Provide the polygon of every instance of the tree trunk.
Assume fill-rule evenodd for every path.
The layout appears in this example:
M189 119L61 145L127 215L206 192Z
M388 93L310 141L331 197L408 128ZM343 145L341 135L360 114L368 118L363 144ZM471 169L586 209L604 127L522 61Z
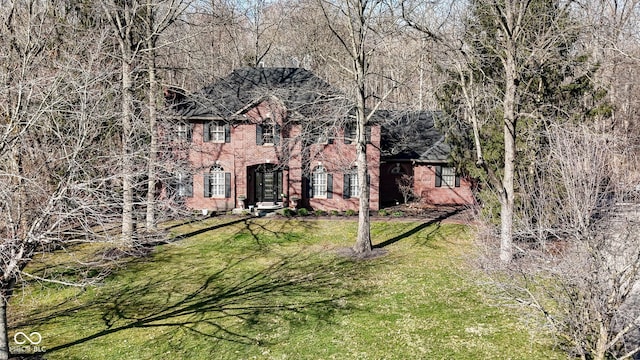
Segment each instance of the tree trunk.
M366 143L362 144L359 140L356 146L357 146L357 164L358 180L360 192L359 199L359 215L357 239L354 249L355 252L360 254L372 251L372 244L370 234L370 216L369 212L370 204L370 194L368 181L368 172L366 158ZM364 130L361 135L364 139Z
M502 187L500 191L501 215L500 252L500 259L504 262L511 262L513 255L513 237L514 197L515 151L516 153L516 127L517 123L516 110L517 82L517 68L515 56L516 51L516 47L512 39L508 39L506 45L506 52L504 60L505 82L505 92L503 98L503 104L504 122L503 126L504 134L504 170L502 182ZM508 22L512 14L507 10Z
M605 360L607 351L608 338L609 332L605 325L601 323L599 329L598 340L597 338L595 352L593 355L593 360Z
M9 342L8 330L7 315L7 306L8 300L4 294L0 294L0 360L5 360L9 359L10 355Z
M368 168L366 152L367 147L366 130L365 126L367 121L366 108L366 90L365 86L366 66L365 51L353 52L358 54L354 60L355 79L358 87L356 103L357 136L356 143L356 163L358 175L359 191L359 217L357 239L354 249L355 252L359 254L370 252L372 248L370 233L370 193L368 181ZM361 16L364 22L364 15ZM362 34L357 35L362 37Z
M501 213L500 211L501 222L500 245L500 259L504 262L508 262L512 260L513 254L513 235L514 199L514 183L515 161L515 120L509 120L505 115L504 133L505 151L505 156L504 171L502 183L502 190L500 195Z
M157 107L156 96L157 92L156 71L156 57L154 36L152 27L153 25L153 14L150 2L147 2L147 12L149 17L147 20L147 39L149 88L148 86L148 108L150 139L148 165L148 172L146 215L146 231L152 231L156 229L156 220L155 216L156 210L156 201L155 196L157 176L156 172L156 168L158 145L157 146L158 139L156 126L157 122Z
M10 353L8 329L7 312L9 299L11 298L16 282L15 277L11 277L8 279L3 279L3 289L0 290L0 360L5 360L10 358Z
M133 100L132 77L132 65L125 46L123 46L122 73L122 174L123 201L122 218L122 242L126 245L132 244L134 232L134 224L133 173L134 169L132 156L131 143L131 139L133 131L132 116L133 118Z

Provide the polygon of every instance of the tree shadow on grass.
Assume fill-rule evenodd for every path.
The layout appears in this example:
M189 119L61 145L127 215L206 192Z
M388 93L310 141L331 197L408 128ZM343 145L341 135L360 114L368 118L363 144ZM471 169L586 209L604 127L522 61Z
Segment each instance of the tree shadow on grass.
M222 228L240 223L249 221L250 218L246 217L242 217L242 218L227 222L200 229L187 233L176 236L172 238L172 241L177 241L193 237L198 235L216 230ZM184 224L180 224L179 226L186 225Z
M404 239L409 237L434 224L437 224L437 227L429 233L431 234L435 233L439 228L442 221L450 217L459 213L464 210L459 208L451 211L441 213L432 219L425 222L405 232L387 240L373 246L374 249L379 249L384 248L397 242Z
M139 250L146 250L150 253L143 256L134 256L133 252L114 258L104 254L118 248L111 248L103 249L93 254L96 260L87 262L80 262L73 260L62 263L56 263L54 268L48 266L44 266L33 274L43 277L52 277L64 280L71 283L83 273L89 273L94 272L102 275L84 276L91 281L85 286L78 288L78 292L63 299L58 303L32 311L27 319L12 324L10 328L19 328L36 323L45 323L66 312L71 313L86 310L89 305L77 305L77 296L81 295L83 291L99 284L108 276L115 276L121 271L136 265L143 267L148 263L169 263L175 261L179 261L174 255L163 252L157 253L154 246L146 244ZM231 261L243 256L257 252L263 254L265 249L274 241L266 238L277 238L277 242L295 241L299 240L300 232L313 231L314 225L296 223L292 225L290 221L278 221L279 227L273 228L273 224L263 225L264 220L256 222L254 218L243 217L238 219L207 227L183 234L157 244L162 245L208 233L213 233L217 230L241 223L245 225L236 228L226 239L220 242L222 247L229 247L232 242L236 241L235 237L241 234L248 234L253 240L255 246L243 246L241 255L231 253ZM288 232L292 226L297 226L298 233L292 234ZM29 281L33 285L38 285L39 281ZM44 283L38 286L49 286ZM154 253L153 257L147 255ZM54 283L53 287L59 287Z
M129 329L159 327L183 329L209 338L245 344L264 344L265 340L254 337L251 329L273 323L275 317L287 320L303 317L312 317L329 322L335 312L351 311L345 299L365 295L362 290L354 288L349 280L363 275L368 266L316 254L306 255L298 254L282 257L272 265L253 272L245 269L251 257L247 257L229 264L205 277L200 277L201 284L197 289L166 291L174 285L194 283L193 274L184 274L180 280L168 274L160 274L161 278L149 279L145 284L124 284L83 306L62 309L44 318L27 321L21 325L33 327L55 318L83 316L77 312L86 312L85 316L95 319L98 315L102 319L103 327L91 334L66 343L50 347L47 352L51 352L80 345L102 337Z

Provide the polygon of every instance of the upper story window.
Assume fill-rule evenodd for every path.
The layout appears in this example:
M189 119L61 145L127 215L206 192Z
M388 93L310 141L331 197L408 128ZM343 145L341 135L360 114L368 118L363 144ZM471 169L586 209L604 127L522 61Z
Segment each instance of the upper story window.
M191 128L191 124L189 123L178 123L176 132L177 134L177 138L180 140L187 141L191 141L192 133Z
M263 144L274 144L275 142L275 128L274 124L263 124L262 127L262 140Z
M203 136L203 140L206 142L212 142L221 143L230 142L230 130L229 125L223 122L219 121L210 121L204 123Z
M435 186L438 187L446 186L447 187L460 187L460 180L456 173L455 168L451 167L447 167L437 166L436 169L436 182Z
M211 168L209 173L205 174L204 195L205 197L218 198L226 198L230 197L230 172L224 172L224 169L220 165L216 165Z
M357 140L357 123L353 122L350 122L345 125L344 132L344 143L347 144L355 143ZM371 143L371 126L366 125L365 128L365 137L367 143Z
M345 125L344 132L344 143L347 144L351 144L351 143L356 141L357 132L357 128L355 123L351 122Z
M265 119L262 123L256 125L256 145L274 145L279 143L280 137L280 126L276 123L270 119Z

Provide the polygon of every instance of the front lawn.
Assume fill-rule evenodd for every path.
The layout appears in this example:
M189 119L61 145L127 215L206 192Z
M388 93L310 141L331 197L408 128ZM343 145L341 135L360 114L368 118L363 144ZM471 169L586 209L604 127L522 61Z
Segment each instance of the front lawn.
M175 227L171 231L183 239L156 248L150 256L128 262L99 285L82 289L34 282L16 293L10 305L10 334L40 332L47 359L539 359L564 358L542 334L531 333L526 323L501 308L492 306L479 285L479 277L467 263L473 257L471 236L466 226L449 224L425 226L415 222L375 222L371 230L374 243L386 245L387 255L375 259L355 261L337 255L337 249L352 245L356 231L355 220L314 221L251 219L219 227L231 219L213 218L201 222ZM95 252L95 247L84 246L77 249L86 256ZM66 265L50 258L48 267L59 269Z

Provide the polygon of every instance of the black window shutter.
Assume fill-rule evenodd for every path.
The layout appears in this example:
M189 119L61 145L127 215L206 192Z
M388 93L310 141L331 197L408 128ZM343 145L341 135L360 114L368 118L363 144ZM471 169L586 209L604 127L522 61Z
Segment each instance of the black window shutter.
M256 144L259 145L263 145L263 138L262 133L263 129L261 124L256 124Z
M371 126L365 126L365 131L366 143L371 143Z
M437 187L441 187L442 185L442 166L436 166L436 170L435 185Z
M273 134L274 140L274 144L276 144L276 145L280 143L280 136L281 128L279 124L275 124L274 127L274 136Z
M351 132L351 127L348 123L344 128L344 143L347 144L351 144L351 138L350 140Z
M225 172L225 198L230 198L231 196L231 173L229 172Z
M203 125L203 141L205 142L209 142L210 140L210 130L211 122L205 122Z
M185 192L186 192L185 196L188 197L193 197L193 176L191 175L187 175L184 181L185 181L184 187L185 185Z
M306 195L308 199L313 198L313 188L312 184L311 179L310 177L304 177L304 183L306 187Z
M460 176L456 175L455 178L455 187L460 187Z
M211 197L210 190L210 175L209 173L205 173L204 176L204 197L207 198Z
M333 196L333 178L332 174L327 174L327 198L332 198Z
M231 139L230 134L230 126L227 122L224 126L225 139L225 143L230 143Z
M192 137L193 129L194 124L190 123L187 123L187 141L190 142L192 141Z
M351 188L350 184L351 180L351 175L347 173L346 172L343 176L343 198L346 199L350 198L351 196L350 192Z

